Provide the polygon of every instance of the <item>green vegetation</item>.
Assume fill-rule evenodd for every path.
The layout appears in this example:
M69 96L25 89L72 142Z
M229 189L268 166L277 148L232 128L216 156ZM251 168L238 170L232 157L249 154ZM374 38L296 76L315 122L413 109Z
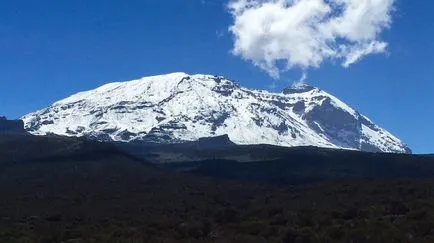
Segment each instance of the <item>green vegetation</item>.
M87 242L193 242L243 242L283 242L288 243L323 242L434 242L434 179L381 179L371 180L353 179L317 182L312 184L292 186L287 184L276 185L259 182L220 179L166 171L156 168L117 151L108 145L88 143L80 144L75 150L74 155L52 157L44 159L40 157L34 161L7 163L4 157L0 169L0 242L76 243ZM41 151L49 150L43 143L36 143Z

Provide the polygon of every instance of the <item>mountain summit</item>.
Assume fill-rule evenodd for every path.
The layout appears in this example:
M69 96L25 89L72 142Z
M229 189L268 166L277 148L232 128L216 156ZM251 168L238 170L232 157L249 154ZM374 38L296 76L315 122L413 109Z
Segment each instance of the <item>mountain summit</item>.
M303 84L295 84L289 87L290 88L285 88L283 91L284 94L304 93L307 92L308 92L318 88L309 85Z
M150 141L168 143L198 140L202 138L226 135L236 144L268 144L284 146L312 146L352 149L375 152L388 152L411 153L410 149L397 138L335 97L315 87L304 85L294 86L286 89L281 93L273 93L261 90L254 90L242 87L224 77L208 75L189 75L185 73L173 73L165 75L147 77L132 81L110 83L93 90L78 93L55 103L49 107L23 117L27 131L37 135L51 133L70 136L88 136L99 140L114 141Z

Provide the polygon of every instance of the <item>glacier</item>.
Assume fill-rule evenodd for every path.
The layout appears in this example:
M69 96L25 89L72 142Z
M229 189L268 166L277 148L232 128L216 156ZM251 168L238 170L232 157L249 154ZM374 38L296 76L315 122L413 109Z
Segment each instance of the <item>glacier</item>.
M22 117L27 131L36 135L54 134L68 136L87 137L103 141L119 141L123 142L148 141L163 143L180 143L188 141L195 141L201 138L227 135L232 142L242 145L251 144L266 144L282 146L313 146L376 152L411 153L411 149L399 139L332 95L316 87L305 85L293 85L278 93L242 87L235 82L220 76L200 74L192 75L179 72L164 75L152 76L130 81L109 83L93 90L78 93L57 102L46 108L26 115Z

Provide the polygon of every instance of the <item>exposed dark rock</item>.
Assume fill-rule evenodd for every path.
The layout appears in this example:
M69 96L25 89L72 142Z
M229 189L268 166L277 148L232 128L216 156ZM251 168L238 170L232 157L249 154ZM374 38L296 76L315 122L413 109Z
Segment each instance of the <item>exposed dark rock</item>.
M50 125L55 123L52 121L46 120L40 123L43 125Z
M160 122L166 119L165 117L156 117L156 119L159 123Z
M359 120L351 114L344 110L336 107L333 105L331 99L327 97L322 103L322 105L314 107L313 109L304 115L304 118L308 123L311 128L320 133L324 133L337 143L345 147L353 147L357 148L360 146L361 132L361 124Z
M173 131L175 130L182 129L186 129L185 125L176 123L175 121L171 121L166 124L163 124L157 127L152 128L141 140L145 142L150 142L166 144L169 143L176 143L183 142L173 137Z
M288 132L289 128L288 129L288 125L283 122L281 123L277 126L274 126L273 128L278 131L279 134L283 134L287 132Z
M306 107L304 102L300 101L296 103L293 108L293 111L298 114L302 114L305 110Z
M234 91L236 87L233 83L228 82L224 83L220 82L219 85L219 86L214 87L212 90L215 92L222 94L224 96L230 96Z
M214 131L216 131L218 127L222 126L226 120L226 119L230 117L230 113L228 112L218 113L220 112L215 112L212 116L206 119L206 121L212 123L212 125L211 129Z
M121 132L117 135L123 139L121 140L128 140L134 137L136 134L133 133L127 130L125 130Z
M258 117L254 117L250 118L255 122L255 124L259 126L263 126L264 122L265 119L262 117L260 117L256 116Z
M282 100L272 100L269 102L280 108L281 109L285 110L288 107L290 107L290 105L286 103L281 101Z
M221 82L224 78L220 76L214 76L212 79L217 83L221 83Z
M291 85L293 86L284 89L283 92L285 94L303 93L308 92L312 90L317 89L316 87L311 86L303 84L297 84L295 85Z
M97 132L99 133L93 133L85 135L85 137L91 140L95 140L103 142L112 142L112 138L106 133L102 132Z
M70 130L71 129L67 128L66 133L69 135L77 135L78 133L78 132Z

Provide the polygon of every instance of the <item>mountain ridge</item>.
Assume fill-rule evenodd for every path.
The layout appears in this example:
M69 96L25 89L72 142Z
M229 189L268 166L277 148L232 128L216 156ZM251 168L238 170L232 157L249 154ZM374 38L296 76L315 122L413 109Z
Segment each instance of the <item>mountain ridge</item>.
M164 143L178 143L186 141L193 141L206 137L213 137L227 134L231 141L237 144L269 144L283 146L311 146L352 149L373 152L386 152L411 153L410 149L396 137L373 123L370 119L353 109L337 98L318 88L310 86L290 87L279 93L245 88L230 80L220 76L201 74L191 75L180 72L148 77L130 81L109 83L93 90L81 92L61 100L46 108L23 117L27 131L37 135L52 133L70 136L87 136L98 140L115 141L154 141Z

